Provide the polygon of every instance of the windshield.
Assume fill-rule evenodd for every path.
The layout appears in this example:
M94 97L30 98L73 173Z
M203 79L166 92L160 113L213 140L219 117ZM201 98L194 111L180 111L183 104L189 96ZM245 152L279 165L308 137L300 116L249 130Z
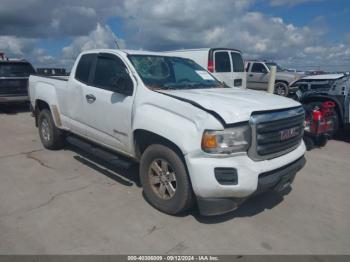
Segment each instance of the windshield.
M31 74L35 72L32 66L28 63L0 63L0 77L27 77Z
M143 81L149 88L156 89L190 89L209 88L226 87L225 85L218 81L204 69L193 61L189 59L173 57L146 55L129 55L129 58Z
M276 67L277 72L282 72L287 70L283 68L279 65L275 63L267 63L265 64L269 67L270 71L272 66L276 66L277 68Z

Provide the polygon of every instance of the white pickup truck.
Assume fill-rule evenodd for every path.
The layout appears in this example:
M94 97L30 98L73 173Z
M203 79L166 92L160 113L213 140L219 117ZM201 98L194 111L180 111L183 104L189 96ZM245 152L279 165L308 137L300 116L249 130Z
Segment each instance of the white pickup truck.
M192 60L152 52L108 49L83 52L76 61L68 78L30 76L29 85L31 106L43 145L49 149L58 149L62 147L66 138L74 141L97 155L110 156L110 160L116 162L124 160L123 156L140 163L140 180L146 197L153 206L168 214L177 214L183 212L196 202L202 215L212 215L224 213L235 209L248 197L267 190L285 191L305 162L305 147L302 139L303 133L304 111L298 102L282 97L257 91L229 88L215 78Z

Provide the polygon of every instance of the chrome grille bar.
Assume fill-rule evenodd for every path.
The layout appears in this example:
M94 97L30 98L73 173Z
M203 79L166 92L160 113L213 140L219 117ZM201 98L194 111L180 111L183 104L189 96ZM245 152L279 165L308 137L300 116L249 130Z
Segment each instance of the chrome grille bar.
M304 128L304 122L305 116L304 109L300 107L290 109L270 112L265 112L253 113L250 120L250 124L252 132L252 143L248 153L249 157L254 160L265 160L277 157L285 154L293 150L299 146L302 140ZM282 140L282 132L289 132L293 132L290 137L284 138Z

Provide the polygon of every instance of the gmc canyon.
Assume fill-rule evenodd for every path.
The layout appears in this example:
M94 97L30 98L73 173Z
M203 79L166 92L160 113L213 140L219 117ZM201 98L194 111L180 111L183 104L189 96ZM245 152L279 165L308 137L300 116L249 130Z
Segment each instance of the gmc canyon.
M190 59L176 57L154 52L106 49L86 51L79 55L69 77L56 77L30 76L29 85L31 105L42 143L48 149L61 149L66 138L76 142L97 155L109 156L112 162L122 161L122 155L140 163L139 174L145 196L154 207L168 214L176 214L184 212L196 202L202 215L216 215L236 209L247 197L269 190L283 191L289 187L295 176L305 163L305 146L302 140L303 135L304 111L299 103L290 99L256 91L228 87Z

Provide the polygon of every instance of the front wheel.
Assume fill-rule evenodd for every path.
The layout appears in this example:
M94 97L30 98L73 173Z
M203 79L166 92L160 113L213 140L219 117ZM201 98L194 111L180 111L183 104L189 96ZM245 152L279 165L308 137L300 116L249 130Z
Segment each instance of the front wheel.
M176 152L168 147L159 144L155 144L148 147L142 155L140 166L140 177L145 196L152 205L161 211L168 214L175 215L186 211L193 204L193 196L191 184L184 163Z
M40 138L42 143L45 148L50 149L60 149L63 147L64 143L64 138L62 132L56 127L50 111L46 109L40 111L38 118L38 126Z
M275 95L276 94L282 96L288 96L288 85L286 83L282 82L276 82L274 88Z

